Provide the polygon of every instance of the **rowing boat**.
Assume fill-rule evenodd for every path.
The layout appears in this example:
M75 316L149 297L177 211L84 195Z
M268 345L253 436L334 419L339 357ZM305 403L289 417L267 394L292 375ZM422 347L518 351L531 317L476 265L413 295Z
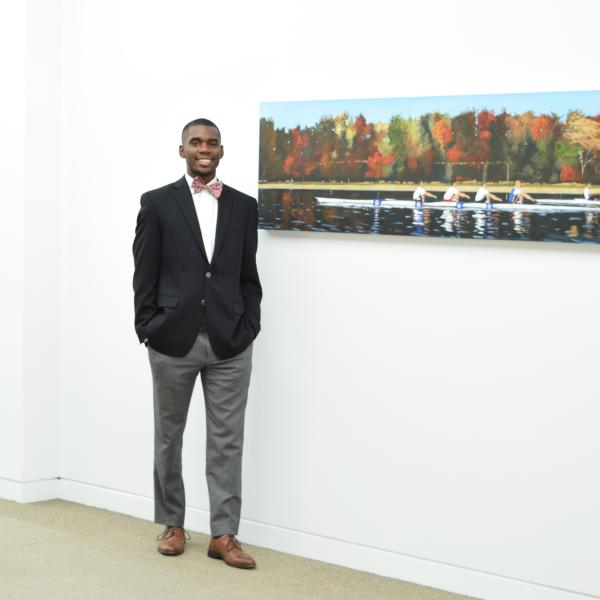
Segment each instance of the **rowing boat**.
M356 199L316 197L318 204L325 206L331 206L351 208L411 208L417 210L429 209L444 210L453 209L465 211L487 211L548 213L561 212L600 212L600 205L593 206L574 204L521 204L495 203L489 204L482 202L464 202L460 204L454 201L435 201L419 203L413 200L404 200L388 198L378 199Z
M569 205L587 207L600 207L600 201L596 200L587 200L583 198L564 199L548 198L542 199L534 199L536 204L557 205Z

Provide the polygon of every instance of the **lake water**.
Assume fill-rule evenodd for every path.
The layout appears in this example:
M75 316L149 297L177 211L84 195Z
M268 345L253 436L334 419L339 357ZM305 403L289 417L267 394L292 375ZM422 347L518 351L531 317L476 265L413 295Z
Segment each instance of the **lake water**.
M535 213L524 210L509 212L478 210L415 208L370 207L358 208L319 205L314 197L365 199L375 199L378 195L374 192L335 190L295 190L289 189L259 190L259 228L266 229L421 236L462 238L550 241L578 243L600 243L600 212L587 211L583 208L577 212L562 212ZM406 200L412 198L412 191L379 193L380 197ZM534 197L548 198L548 194L530 194ZM560 194L552 194L552 198L561 198Z

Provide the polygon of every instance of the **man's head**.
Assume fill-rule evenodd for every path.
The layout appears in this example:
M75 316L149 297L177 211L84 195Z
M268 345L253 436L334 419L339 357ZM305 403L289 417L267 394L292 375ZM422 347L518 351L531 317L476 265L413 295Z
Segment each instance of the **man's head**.
M193 177L199 176L206 184L215 177L218 164L224 153L219 129L213 122L207 119L201 118L186 124L182 131L182 139L179 148L179 155L186 160L188 174Z
M521 186L521 182L520 180L516 180L515 183L515 187L520 188Z

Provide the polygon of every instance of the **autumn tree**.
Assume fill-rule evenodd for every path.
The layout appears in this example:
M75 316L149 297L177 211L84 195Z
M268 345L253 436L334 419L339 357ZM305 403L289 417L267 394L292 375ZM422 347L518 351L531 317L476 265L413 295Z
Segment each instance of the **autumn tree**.
M597 162L600 157L600 122L593 118L587 117L579 111L573 111L568 114L564 131L564 136L565 140L577 147L581 176L584 177L586 169L591 163Z
M294 179L304 179L313 172L316 167L316 163L312 155L311 139L309 132L301 130L300 127L296 127L291 130L291 137L289 150L283 164L283 169L288 176Z
M450 181L452 178L452 164L447 155L448 149L453 140L453 134L450 116L437 113L432 113L430 117L430 131L437 150L439 154L446 163L446 167L445 178Z
M334 118L330 116L325 116L320 119L314 129L315 142L314 143L314 153L318 166L317 172L324 180L332 180L335 176L335 164L334 162L338 145L338 137L336 133L336 122Z
M368 157L367 162L368 168L365 174L365 178L375 180L390 179L392 175L395 162L395 158L390 140L388 135L389 129L389 124L380 122L374 124L374 132L376 143L376 148L372 154Z
M259 180L280 180L284 178L283 159L286 137L283 129L275 129L274 120L262 118L260 120L259 147Z
M557 181L558 177L555 171L555 148L557 140L561 137L562 129L559 117L554 114L542 114L533 118L530 124L530 135L536 149L534 154L531 159L531 164L540 180L551 181Z
M363 115L359 114L354 121L352 141L347 163L347 172L350 179L357 180L362 180L368 167L368 157L372 155L376 150L376 146L377 138L375 134L373 123L368 123Z

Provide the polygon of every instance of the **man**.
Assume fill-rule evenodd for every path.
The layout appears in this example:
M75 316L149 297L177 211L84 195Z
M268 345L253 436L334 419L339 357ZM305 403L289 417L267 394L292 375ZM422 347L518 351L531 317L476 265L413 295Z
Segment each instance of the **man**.
M470 198L467 194L460 191L457 186L457 182L454 180L444 194L443 199L445 201L452 201L456 202L456 208L462 208L463 203L462 198L469 200Z
M520 180L516 180L515 185L509 194L508 199L508 203L523 204L525 199L532 204L534 200L530 195L523 191L522 184Z
M600 199L600 196L597 194L593 194L591 188L591 183L587 183L585 187L584 188L583 195L585 200L596 200Z
M424 187L424 182L420 180L418 186L415 190L413 194L413 199L417 207L421 207L423 203L427 197L434 199L438 199L435 195L426 191Z
M475 197L475 202L481 202L485 200L487 204L493 201L498 202L502 202L502 199L488 191L486 181L482 181L478 190Z
M135 328L140 341L147 344L153 380L155 435L154 463L155 521L166 525L157 548L164 555L178 555L184 551L185 496L181 470L182 439L190 401L197 376L201 376L206 410L206 473L210 502L211 539L208 551L209 557L223 559L228 565L241 568L255 568L255 562L241 547L237 539L241 505L241 471L244 418L251 369L252 343L260 329L260 304L262 292L256 265L258 207L255 200L217 180L216 169L224 153L219 128L208 119L197 119L184 126L179 153L186 163L186 174L178 181L142 195L133 248L135 267L134 278Z

